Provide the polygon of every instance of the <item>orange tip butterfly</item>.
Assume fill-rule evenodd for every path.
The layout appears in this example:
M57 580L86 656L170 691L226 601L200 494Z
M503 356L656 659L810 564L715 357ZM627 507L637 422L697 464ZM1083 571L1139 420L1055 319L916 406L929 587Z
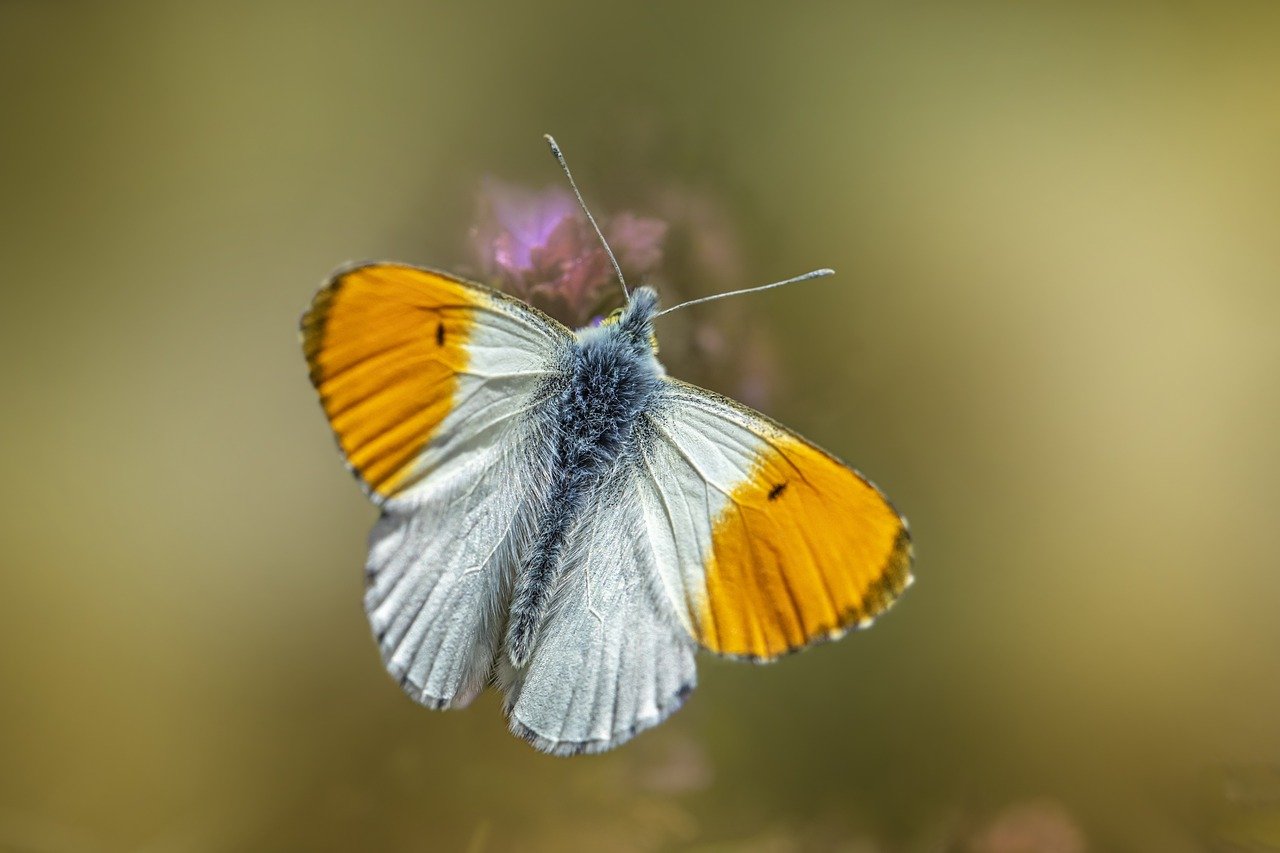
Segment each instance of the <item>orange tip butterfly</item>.
M462 708L488 685L502 689L511 730L541 750L560 755L605 751L662 721L680 707L696 685L697 650L760 663L870 624L911 582L912 549L906 521L863 475L776 422L729 399L671 378L656 358L653 321L662 314L653 288L626 289L627 304L602 324L573 331L516 298L442 272L394 263L366 263L342 269L317 293L300 324L312 382L346 461L382 514L370 537L364 605L386 668L414 700L433 708ZM547 137L580 202L581 198L556 143ZM829 274L823 270L753 291Z

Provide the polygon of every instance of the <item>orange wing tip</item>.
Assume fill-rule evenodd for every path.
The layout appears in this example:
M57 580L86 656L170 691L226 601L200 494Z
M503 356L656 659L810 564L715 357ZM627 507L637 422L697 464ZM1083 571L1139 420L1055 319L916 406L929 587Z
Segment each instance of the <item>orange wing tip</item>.
M859 610L864 614L859 618L829 633L825 639L838 640L851 630L864 630L874 624L877 618L888 610L915 581L914 575L910 571L914 556L909 534L904 519L902 529L896 539L879 577L868 589L862 605Z
M347 465L376 504L396 495L414 475L415 464L452 409L458 393L459 375L469 361L468 346L478 297L472 289L446 276L415 268L384 264L361 264L337 272L316 294L300 322L301 341L311 377Z
M769 663L812 646L839 640L854 630L864 630L874 624L877 618L887 611L915 580L910 570L913 560L913 549L909 534L904 522L884 562L880 573L864 592L860 600L844 614L844 618L836 627L818 631L797 644L787 646L777 651L758 652L754 650L726 652L704 638L704 645L710 650L725 658L761 664Z
M865 618L873 619L888 609L897 599L914 581L911 569L913 558L913 550L908 530L905 521L896 538L879 576L868 589L864 601Z

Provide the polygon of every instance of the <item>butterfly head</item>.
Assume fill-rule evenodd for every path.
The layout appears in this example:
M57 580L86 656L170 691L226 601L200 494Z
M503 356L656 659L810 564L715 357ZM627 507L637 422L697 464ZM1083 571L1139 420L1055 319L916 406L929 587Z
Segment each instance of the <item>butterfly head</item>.
M657 340L653 328L653 320L658 312L658 295L651 287L641 286L630 293L627 303L613 311L599 322L599 328L632 341L639 345L646 345L655 355L658 350Z
M658 312L658 295L653 288L646 286L637 287L630 295L627 304L620 309L617 323L623 333L647 344L655 354L658 350L657 340L653 327L653 320Z

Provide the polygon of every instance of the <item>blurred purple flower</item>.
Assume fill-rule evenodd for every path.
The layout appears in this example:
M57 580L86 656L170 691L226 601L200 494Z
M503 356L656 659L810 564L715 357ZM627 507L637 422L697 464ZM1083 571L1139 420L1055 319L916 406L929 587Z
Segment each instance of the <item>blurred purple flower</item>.
M536 192L490 179L483 183L479 196L479 215L470 237L482 272L493 284L524 299L573 327L581 326L601 311L605 303L622 295L612 267L601 243L568 191L552 189ZM663 221L625 212L603 219L601 226L627 277L639 281L661 263L667 226Z
M536 191L489 178L480 185L476 223L470 232L472 252L482 280L525 300L573 328L586 325L621 303L622 291L597 236L567 189L553 188ZM657 286L665 305L760 282L747 280L737 230L716 196L677 185L666 185L651 195L648 203L658 216L646 216L626 210L597 217L630 285L645 283ZM754 407L768 409L774 399L777 357L767 326L754 320L758 308L749 299L715 303L715 308L677 312L664 322L662 359L669 369L687 380L729 394Z

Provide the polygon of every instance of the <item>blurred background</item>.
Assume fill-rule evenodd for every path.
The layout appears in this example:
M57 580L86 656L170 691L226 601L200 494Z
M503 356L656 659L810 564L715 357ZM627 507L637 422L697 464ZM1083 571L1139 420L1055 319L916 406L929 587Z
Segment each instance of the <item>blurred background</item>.
M1280 7L1273 3L543 3L94 3L0 0L0 247L3 251L0 638L0 849L25 851L416 850L1014 851L1280 849L1280 287ZM343 468L304 371L296 320L319 283L341 262L382 257L475 272L486 179L535 192L564 186L539 134L555 132L597 213L657 219L667 233L648 279L680 295L759 284L829 265L838 277L691 310L659 331L671 372L746 398L869 473L912 521L918 583L875 629L763 668L704 659L697 692L670 721L607 756L552 760L508 735L494 694L462 713L431 713L410 703L383 672L361 606L365 536L376 514Z

